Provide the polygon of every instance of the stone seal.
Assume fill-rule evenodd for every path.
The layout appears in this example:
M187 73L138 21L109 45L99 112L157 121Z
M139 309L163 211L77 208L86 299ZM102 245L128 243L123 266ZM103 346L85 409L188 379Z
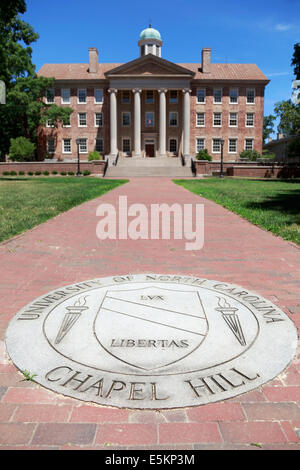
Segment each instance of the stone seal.
M19 311L10 323L6 335L6 344L8 353L16 367L36 375L34 381L58 393L81 400L109 406L143 409L160 409L195 406L227 399L256 388L273 379L287 367L295 355L298 340L295 326L286 314L268 300L237 285L190 276L155 274L137 274L94 279L63 287L40 297Z

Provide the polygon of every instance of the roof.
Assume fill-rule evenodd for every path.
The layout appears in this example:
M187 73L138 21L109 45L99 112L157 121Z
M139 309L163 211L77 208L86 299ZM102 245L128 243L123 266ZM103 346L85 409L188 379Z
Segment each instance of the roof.
M155 29L151 27L144 29L140 34L140 40L147 39L156 39L161 40L161 36L158 30Z
M179 64L175 64L195 73L194 79L207 81L214 80L229 80L258 81L264 81L268 83L268 79L255 64L227 64L211 63L211 73L202 73L201 68L201 63L181 63ZM57 80L83 80L106 79L105 73L126 63L100 63L99 68L97 73L89 74L89 63L80 64L44 64L38 72L38 76L53 77Z

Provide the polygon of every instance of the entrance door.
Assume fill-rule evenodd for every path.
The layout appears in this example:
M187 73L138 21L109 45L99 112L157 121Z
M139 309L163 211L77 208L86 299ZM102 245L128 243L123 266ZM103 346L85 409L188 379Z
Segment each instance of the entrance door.
M145 149L146 157L154 157L154 144L145 144Z

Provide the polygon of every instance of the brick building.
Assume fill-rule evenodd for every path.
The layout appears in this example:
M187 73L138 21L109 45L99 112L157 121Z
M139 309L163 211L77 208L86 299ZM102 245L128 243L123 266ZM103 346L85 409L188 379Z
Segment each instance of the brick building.
M38 76L55 77L55 87L47 93L47 101L63 106L70 106L73 110L69 126L51 127L51 123L39 131L39 150L41 155L47 153L64 160L78 157L76 139L79 139L80 159L86 160L90 152L96 149L102 154L123 160L127 157L147 157L194 156L199 149L206 148L215 160L220 160L222 138L224 142L224 161L236 161L243 149L262 150L262 138L264 99L264 89L269 81L255 64L227 64L211 63L211 48L203 48L201 62L176 64L162 58L162 39L158 31L150 27L141 32L138 44L139 58L124 64L100 63L97 48L89 48L89 64L44 64Z

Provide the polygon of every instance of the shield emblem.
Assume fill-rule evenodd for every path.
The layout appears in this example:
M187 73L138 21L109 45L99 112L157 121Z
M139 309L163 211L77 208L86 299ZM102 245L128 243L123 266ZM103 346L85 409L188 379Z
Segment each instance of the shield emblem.
M148 371L161 368L178 362L190 354L202 344L208 332L208 323L201 299L198 291L180 291L152 286L139 289L123 290L108 290L102 301L94 321L94 333L100 345L111 355L120 361L136 368Z

